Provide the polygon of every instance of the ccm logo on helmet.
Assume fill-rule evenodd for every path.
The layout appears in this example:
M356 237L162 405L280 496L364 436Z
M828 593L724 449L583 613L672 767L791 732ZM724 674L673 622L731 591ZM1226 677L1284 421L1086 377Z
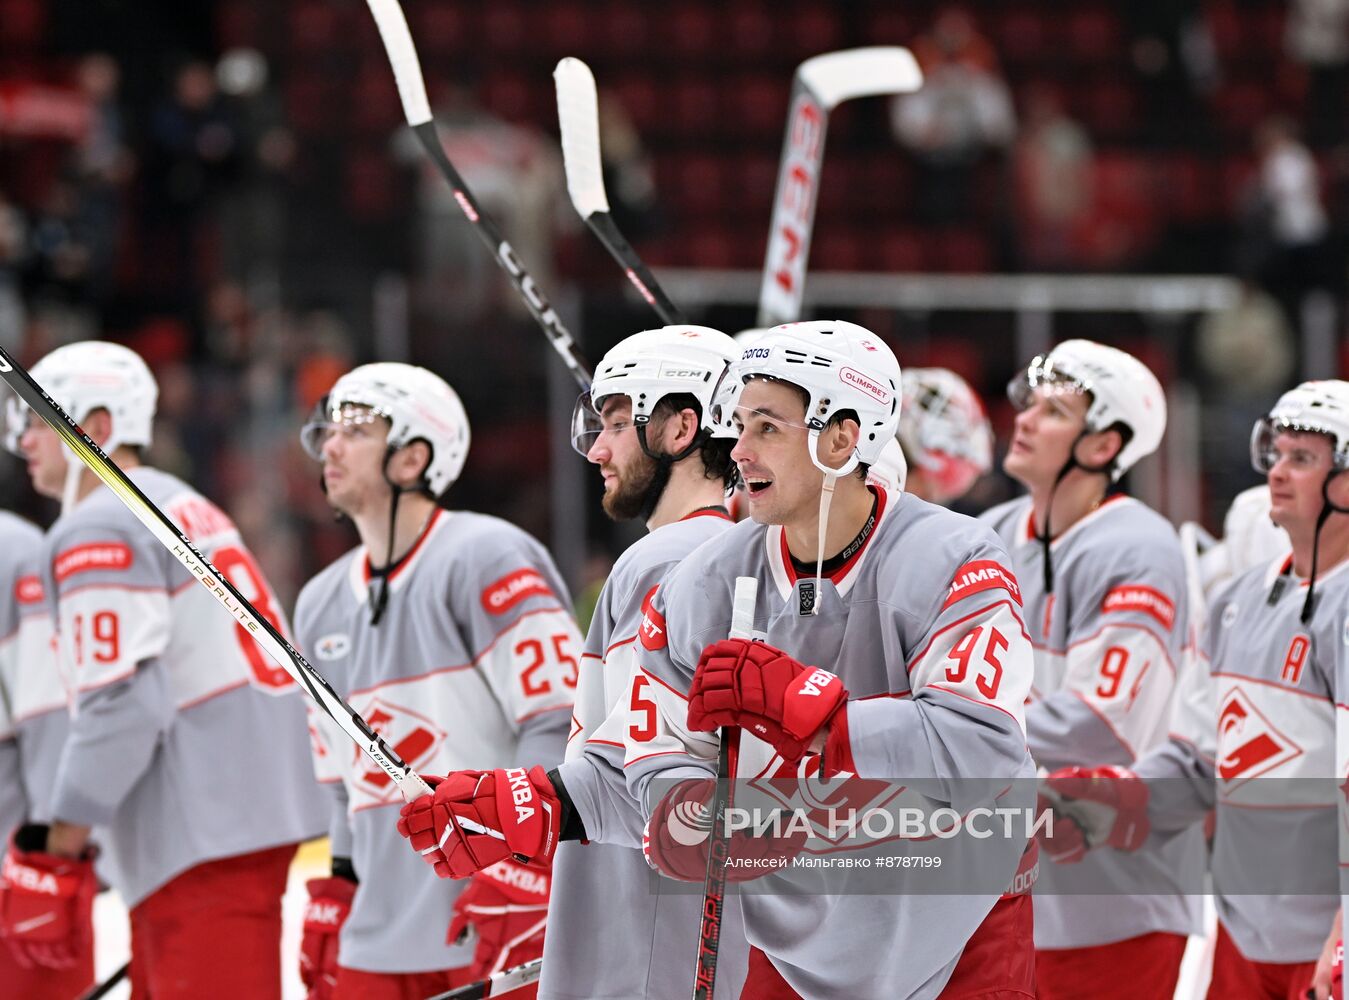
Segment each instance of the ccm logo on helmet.
M858 389L875 399L882 404L889 404L892 395L890 391L878 383L852 368L845 367L840 370L840 379L845 383Z
M553 595L551 589L547 582L537 571L527 568L522 568L490 584L483 592L481 598L483 607L491 614L503 614L521 602L533 596Z
M659 587L653 587L646 595L641 606L642 616L638 631L638 637L643 647L652 651L664 648L667 642L665 618L652 607L652 601Z
M965 564L957 570L950 585L942 610L962 599L985 590L994 589L1006 589L1019 607L1022 603L1021 591L1014 574L993 560L977 560Z

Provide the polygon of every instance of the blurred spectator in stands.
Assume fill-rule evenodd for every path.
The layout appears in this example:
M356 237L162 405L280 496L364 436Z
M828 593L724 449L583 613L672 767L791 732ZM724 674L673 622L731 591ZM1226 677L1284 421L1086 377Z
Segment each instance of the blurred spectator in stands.
M1021 265L1028 270L1059 270L1073 267L1081 228L1088 222L1092 206L1092 145L1084 128L1066 114L1060 96L1048 86L1031 86L1026 92L1024 125L1015 147L1014 162L1017 202L1016 207L1017 249Z
M134 172L135 161L127 145L124 114L120 98L121 72L115 60L107 54L95 53L84 57L76 68L77 85L90 103L90 128L73 152L72 168L79 190L79 211L89 253L88 281L93 298L103 302L113 293L118 242L123 224L127 186Z
M1308 135L1317 144L1343 139L1346 94L1349 90L1349 0L1291 0L1285 27L1285 49L1291 57L1306 68L1309 78L1306 121Z
M0 343L7 351L14 352L20 349L26 324L26 312L21 285L21 269L26 250L27 233L25 221L21 212L0 194Z
M530 127L505 122L484 108L476 99L474 83L456 79L429 83L435 117L446 153L483 209L496 221L526 268L549 295L557 286L552 270L554 236L561 221L574 216L566 197L557 143ZM450 187L409 130L401 129L395 139L395 156L418 169L414 293L417 325L436 335L422 339L429 354L419 359L437 369L466 364L464 349L475 344L489 354L498 348L481 335L484 322L504 314L529 322L523 302L499 273L498 263L483 249L480 235L467 223Z
M1202 433L1205 466L1212 476L1208 495L1225 501L1250 484L1249 427L1268 409L1269 401L1294 380L1296 357L1295 339L1282 310L1270 295L1251 283L1243 282L1238 300L1226 309L1207 314L1197 327L1196 354L1205 387Z
M287 126L279 98L271 84L267 59L256 49L238 48L224 52L214 71L222 102L238 138L238 169L229 176L221 197L221 264L224 275L253 287L276 281L285 244L285 225L290 184L288 175L296 156L296 140Z
M1253 277L1278 300L1290 322L1298 322L1304 296L1313 289L1326 288L1332 283L1328 218L1324 207L1316 161L1298 138L1295 126L1286 117L1276 116L1265 120L1256 132L1257 174L1243 206L1242 228L1245 234L1240 246L1239 272Z
M218 220L215 212L221 187L238 170L241 147L239 131L218 91L212 66L202 61L188 61L174 73L171 93L159 101L150 114L142 194L145 201L147 286L161 293L161 305L185 315L192 314L204 290L212 239L216 236Z
M1208 123L1209 117L1199 98L1208 96L1218 86L1220 70L1212 34L1204 17L1201 0L1131 0L1118 7L1125 18L1130 35L1129 57L1144 95L1144 139L1151 142L1192 144L1196 142L1196 130Z
M923 221L939 225L970 221L973 217L976 180L980 165L998 157L1015 137L1016 123L1010 91L1000 75L990 43L980 35L970 13L962 7L947 7L939 12L929 32L915 43L914 50L924 72L924 86L916 93L896 98L892 105L892 124L897 138L915 155L918 165L916 212Z
M32 219L29 234L29 251L25 259L25 291L33 312L47 314L50 322L61 329L61 340L89 339L97 335L98 323L91 286L91 267L93 258L89 226L81 211L81 191L73 180L62 177L50 181L44 200Z

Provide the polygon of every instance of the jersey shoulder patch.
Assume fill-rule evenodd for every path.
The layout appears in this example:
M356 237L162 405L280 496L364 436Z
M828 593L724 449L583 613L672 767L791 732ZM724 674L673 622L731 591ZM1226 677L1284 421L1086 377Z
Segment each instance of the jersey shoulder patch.
M962 599L990 589L1006 589L1018 606L1022 605L1021 590L1014 573L996 560L982 559L966 562L955 571L941 610L945 610Z
M1102 598L1101 613L1140 612L1149 615L1168 631L1174 626L1176 614L1175 604L1170 597L1153 587L1139 583L1127 583L1114 586Z
M655 586L650 589L643 599L641 607L641 619L638 629L639 639L644 648L653 651L664 648L667 643L667 636L665 618L653 607L653 600L659 588Z
M529 567L522 567L511 572L487 585L481 595L482 606L489 614L498 615L504 614L520 603L531 597L552 595L552 589L542 574L536 569Z
M79 544L59 552L53 563L55 580L59 583L79 573L98 570L126 570L133 565L134 555L130 546L123 542L107 541Z

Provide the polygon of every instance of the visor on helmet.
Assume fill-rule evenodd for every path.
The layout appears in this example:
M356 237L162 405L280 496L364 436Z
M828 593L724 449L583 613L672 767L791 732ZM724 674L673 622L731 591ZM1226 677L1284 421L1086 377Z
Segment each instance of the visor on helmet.
M1268 474L1284 455L1277 445L1278 436L1285 433L1314 433L1324 435L1331 443L1332 469L1339 471L1349 467L1349 459L1335 451L1335 434L1324 427L1275 418L1268 415L1260 418L1253 427L1250 446L1251 459L1254 470L1261 474ZM1316 458L1309 454L1299 454L1299 449L1294 448L1291 453L1295 464L1315 464Z
M340 432L355 434L383 420L387 422L389 418L377 408L364 404L348 401L330 405L328 397L324 397L316 405L310 417L301 429L300 436L302 447L311 458L322 462L324 445L333 433Z

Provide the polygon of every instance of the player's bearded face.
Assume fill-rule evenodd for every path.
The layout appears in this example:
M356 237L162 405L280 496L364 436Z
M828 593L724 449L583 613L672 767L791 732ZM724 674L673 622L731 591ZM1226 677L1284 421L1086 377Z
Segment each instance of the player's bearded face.
M757 523L770 524L809 523L809 519L817 518L823 475L810 460L808 430L805 425L805 403L799 390L780 382L752 378L743 391L733 418L739 432L738 442L732 453L744 484L750 515Z
M1008 475L1029 487L1051 484L1070 457L1074 444L1084 427L1089 401L1086 395L1072 388L1049 385L1035 387L1028 406L1019 412L1014 422L1012 441L1004 462L1004 469Z
M46 423L30 414L27 427L19 438L19 445L27 464L28 472L34 488L39 494L51 498L58 498L62 496L68 460L59 437Z
M600 415L603 428L587 452L587 459L598 466L604 481L603 510L614 521L630 520L641 516L647 493L657 474L657 463L643 452L631 419L631 402L626 396L614 396L605 401ZM648 435L657 435L657 419L648 426Z
M1267 475L1271 499L1271 521L1288 530L1304 529L1314 527L1322 506L1322 484L1332 465L1332 446L1325 434L1285 431L1275 437L1269 457L1273 463ZM1349 500L1349 484L1339 481L1349 477L1339 476L1331 484L1331 498L1339 505Z

